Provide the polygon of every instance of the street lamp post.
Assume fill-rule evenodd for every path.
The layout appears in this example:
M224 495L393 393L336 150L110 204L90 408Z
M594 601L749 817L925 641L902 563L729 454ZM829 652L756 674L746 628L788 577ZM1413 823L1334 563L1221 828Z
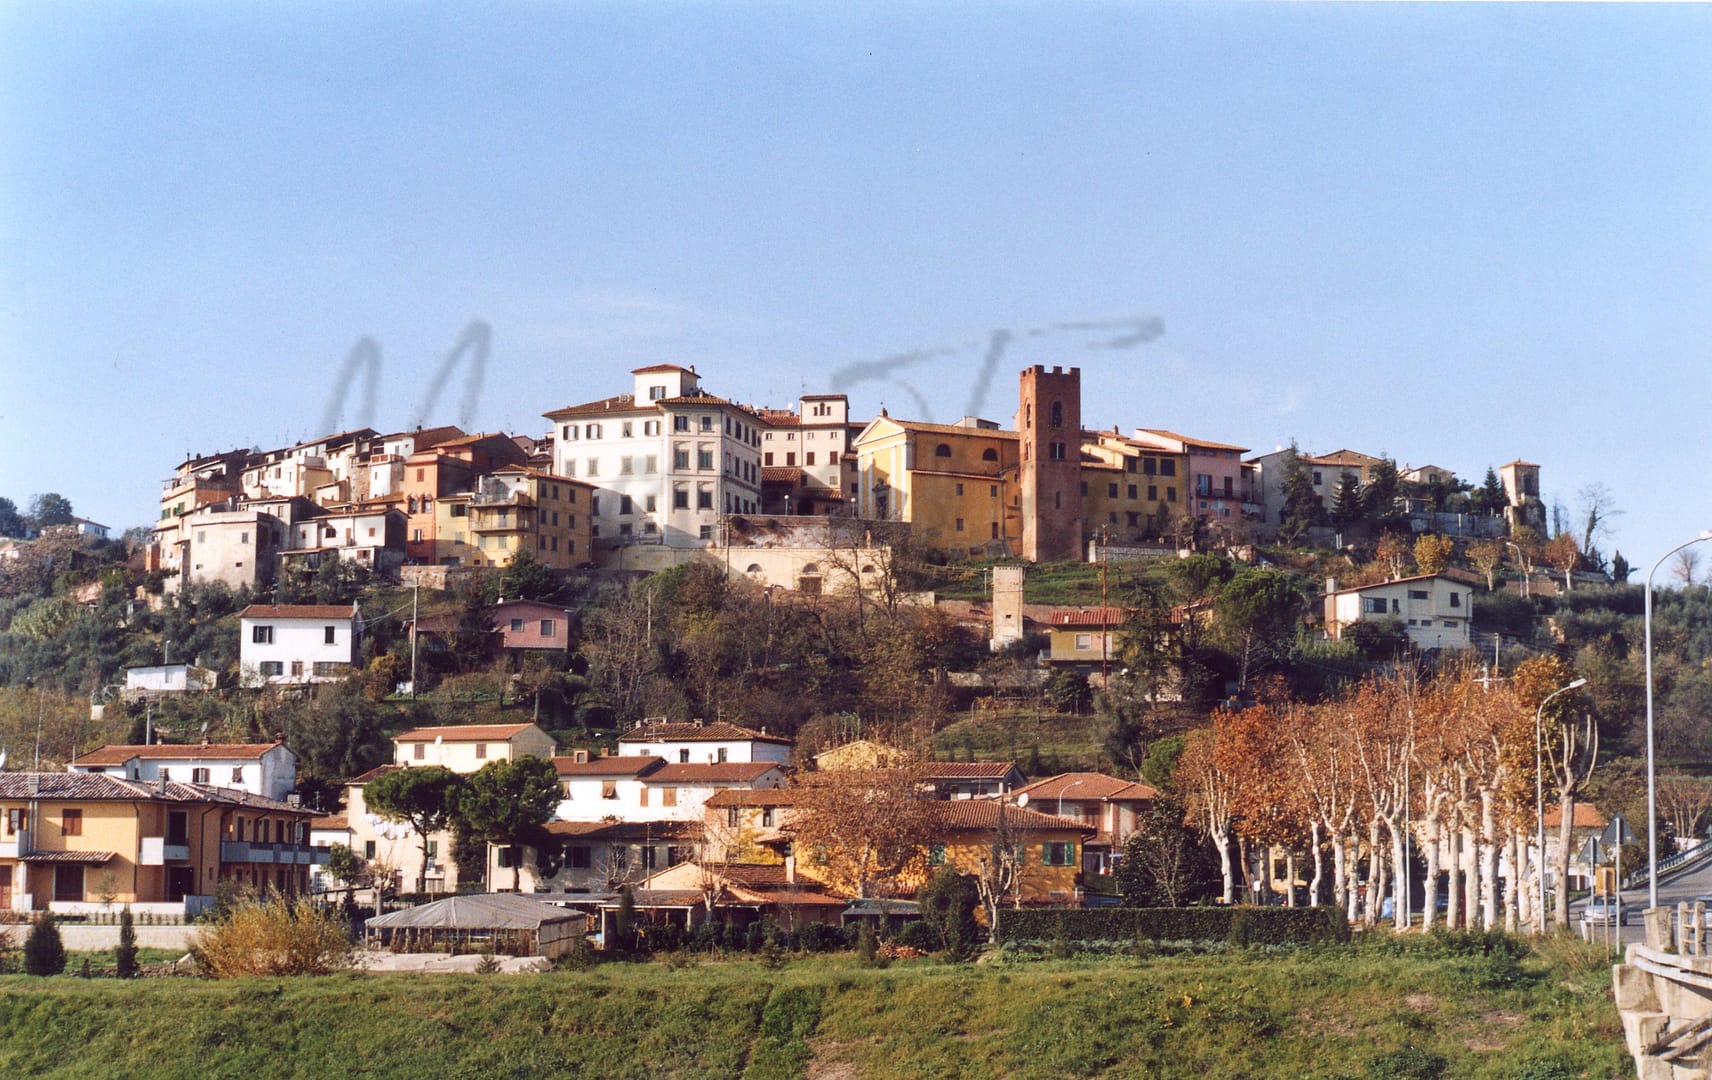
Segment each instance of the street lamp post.
M1527 561L1521 549L1515 542L1505 541L1505 545L1516 552L1519 566L1522 572L1522 594L1525 598L1531 595L1531 577Z
M1534 923L1536 936L1543 936L1546 907L1546 882L1543 783L1543 758L1542 735L1543 713L1546 704L1559 695L1582 686L1588 681L1584 678L1578 678L1548 695L1541 701L1536 711L1536 803L1537 825L1536 838L1538 870L1538 904Z
M1064 795L1069 789L1083 784L1086 781L1079 779L1068 784L1061 788L1060 795L1058 799L1058 811L1057 816L1063 818L1063 805Z
M1654 709L1652 651L1652 586L1653 576L1666 559L1693 544L1712 539L1712 530L1705 530L1693 539L1680 544L1660 557L1648 572L1645 588L1644 609L1646 721L1647 828L1648 835L1649 910L1657 907L1657 831L1654 736Z

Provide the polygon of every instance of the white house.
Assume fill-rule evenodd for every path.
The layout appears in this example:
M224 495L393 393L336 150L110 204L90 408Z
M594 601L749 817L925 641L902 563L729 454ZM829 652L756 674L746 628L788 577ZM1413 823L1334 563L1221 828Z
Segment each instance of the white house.
M788 765L794 742L789 739L723 722L705 723L701 720L673 723L661 718L649 718L619 738L620 753L625 756L655 756L676 764L697 764L735 762L769 762Z
M345 677L359 661L363 619L356 603L347 608L334 605L251 605L240 612L240 660L242 685L249 687L307 684L334 681Z
M280 742L250 744L150 745L107 745L77 758L68 765L68 771L112 776L133 781L188 783L240 790L282 802L296 787L297 755Z
M783 769L774 762L674 763L655 755L591 757L581 752L574 756L554 758L563 796L555 813L557 820L590 822L614 819L629 822L662 821L699 821L703 815L703 805L714 792L731 788L747 789L783 787L785 780Z
M1473 588L1468 584L1443 575L1420 575L1387 582L1338 590L1335 579L1328 579L1324 605L1324 624L1330 638L1341 639L1351 626L1363 622L1395 619L1418 649L1464 649L1472 643Z

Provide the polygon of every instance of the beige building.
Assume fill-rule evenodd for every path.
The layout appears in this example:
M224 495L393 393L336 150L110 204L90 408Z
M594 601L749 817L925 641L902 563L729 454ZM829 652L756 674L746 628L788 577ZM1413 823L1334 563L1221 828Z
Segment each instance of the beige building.
M416 728L394 737L396 763L405 766L438 765L460 774L473 773L490 761L530 756L551 759L558 750L552 738L532 723L503 725L472 725Z

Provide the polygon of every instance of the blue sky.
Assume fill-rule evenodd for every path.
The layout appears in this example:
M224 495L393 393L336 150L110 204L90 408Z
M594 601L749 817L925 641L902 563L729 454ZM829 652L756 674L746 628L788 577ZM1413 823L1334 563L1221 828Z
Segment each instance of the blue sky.
M1267 451L1292 439L1315 453L1348 447L1471 476L1518 456L1542 464L1545 495L1575 510L1580 488L1603 482L1623 512L1606 547L1642 564L1712 523L1703 458L1712 274L1712 10L1700 5L1036 4L538 4L72 5L13 3L0 14L0 496L59 490L85 515L119 528L153 520L160 483L187 452L281 445L318 434L343 357L366 335L382 349L381 403L369 417L352 394L340 426L407 427L442 359L473 318L491 326L492 344L468 427L542 434L542 411L625 389L629 368L662 360L696 365L712 391L756 404L788 404L854 365L918 352L928 358L848 386L856 412L955 418L973 397L996 419L1014 408L1015 370L1029 363L1081 365L1088 425L1165 427ZM1080 323L1157 320L1162 334L1122 349ZM992 388L979 395L976 377L995 330L1012 332ZM426 419L458 423L466 382L456 374Z

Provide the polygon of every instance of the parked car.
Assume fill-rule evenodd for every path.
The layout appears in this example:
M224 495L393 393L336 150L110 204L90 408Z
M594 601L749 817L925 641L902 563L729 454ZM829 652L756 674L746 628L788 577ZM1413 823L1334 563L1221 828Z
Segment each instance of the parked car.
M1581 922L1583 926L1599 926L1628 925L1629 909L1619 904L1615 898L1595 897L1588 901L1581 913Z

